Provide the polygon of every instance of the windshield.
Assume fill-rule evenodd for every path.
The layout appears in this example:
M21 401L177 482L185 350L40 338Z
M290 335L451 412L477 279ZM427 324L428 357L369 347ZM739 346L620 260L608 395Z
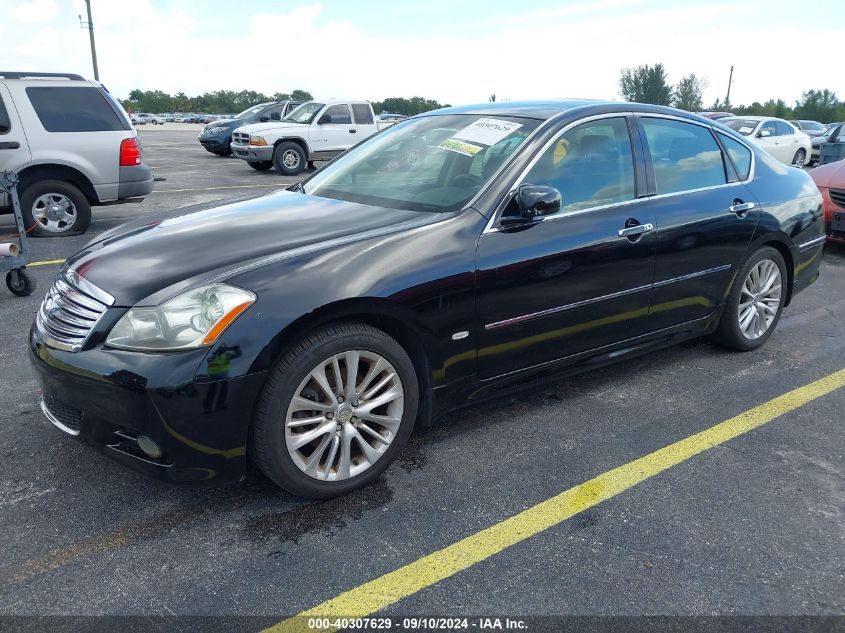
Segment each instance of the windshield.
M260 112L270 104L268 103L263 103L249 108L241 112L233 118L238 119L248 118Z
M316 115L324 106L324 104L315 102L308 102L299 106L282 119L284 121L297 123L310 124Z
M720 121L725 125L745 136L751 135L759 123L759 120L734 118Z
M450 211L459 209L478 193L505 161L541 122L534 119L506 116L456 115L438 115L411 119L398 123L347 153L321 170L303 186L303 191L308 194L404 210Z

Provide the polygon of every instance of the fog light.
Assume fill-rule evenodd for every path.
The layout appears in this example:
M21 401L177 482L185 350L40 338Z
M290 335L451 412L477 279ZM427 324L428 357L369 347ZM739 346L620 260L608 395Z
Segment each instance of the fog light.
M162 452L158 446L152 439L144 435L139 435L137 438L137 444L142 451L151 458L156 459L162 456Z

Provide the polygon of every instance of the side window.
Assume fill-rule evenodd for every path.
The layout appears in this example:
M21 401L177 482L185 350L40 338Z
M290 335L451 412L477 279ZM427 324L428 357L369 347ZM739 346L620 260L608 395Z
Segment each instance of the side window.
M737 174L740 180L746 180L750 174L752 155L751 151L744 145L738 141L724 134L719 134L721 140L736 169Z
M669 119L643 118L641 120L651 154L655 176L656 194L673 193L726 184L726 175L721 150L709 129L698 125Z
M352 122L348 106L344 104L339 105L335 105L328 108L325 114L331 115L331 124L351 124Z
M26 93L43 127L49 132L123 131L125 128L120 118L96 87L27 87Z
M795 129L787 123L780 121L775 121L775 127L777 131L777 135L791 135L795 133Z
M285 112L284 117L295 109L302 104L296 103L287 103L285 107Z
M284 105L270 107L263 115L269 117L270 120L277 121L281 120L285 107Z
M372 112L372 108L366 104L352 104L352 108L356 124L362 124L369 125L374 123Z
M569 130L559 137L534 165L524 179L525 184L546 185L554 187L560 191L562 198L562 211L572 211L635 199L634 165L629 133L625 119L620 117L604 119L582 124Z
M11 121L2 98L0 95L0 135L6 134L10 131L11 127Z
M778 134L776 126L774 121L767 121L760 127L759 134L765 131L769 132L768 136L775 136Z

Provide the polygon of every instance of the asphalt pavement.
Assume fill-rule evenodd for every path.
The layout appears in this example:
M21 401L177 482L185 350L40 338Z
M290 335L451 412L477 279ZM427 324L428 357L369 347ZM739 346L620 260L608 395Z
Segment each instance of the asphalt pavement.
M845 367L845 247L827 246L819 281L797 296L764 348L748 353L729 352L702 339L447 416L427 432L416 434L397 462L371 487L332 501L308 502L282 493L253 468L244 483L229 488L185 489L146 479L89 450L47 423L39 410L37 387L27 361L26 332L58 265L48 263L30 268L39 286L33 297L17 298L0 289L0 534L4 535L0 569L0 616L62 615L95 616L237 616L230 630L259 630L408 565L601 474L705 430ZM843 626L845 600L845 387L816 397L750 431L680 462L616 495L412 592L375 614L400 620L406 616L531 617L613 615L839 616L833 626ZM240 160L209 155L196 143L195 130L141 129L145 158L161 180L143 203L97 208L87 236L32 240L35 261L63 260L100 231L155 211L282 188L295 180L252 170ZM211 630L187 618L183 630ZM0 232L11 223L0 217Z

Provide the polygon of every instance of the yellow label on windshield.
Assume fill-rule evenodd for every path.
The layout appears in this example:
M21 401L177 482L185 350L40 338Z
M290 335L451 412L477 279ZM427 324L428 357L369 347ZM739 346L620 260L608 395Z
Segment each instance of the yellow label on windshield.
M468 156L473 156L485 148L452 138L449 138L440 143L439 147L451 151Z

